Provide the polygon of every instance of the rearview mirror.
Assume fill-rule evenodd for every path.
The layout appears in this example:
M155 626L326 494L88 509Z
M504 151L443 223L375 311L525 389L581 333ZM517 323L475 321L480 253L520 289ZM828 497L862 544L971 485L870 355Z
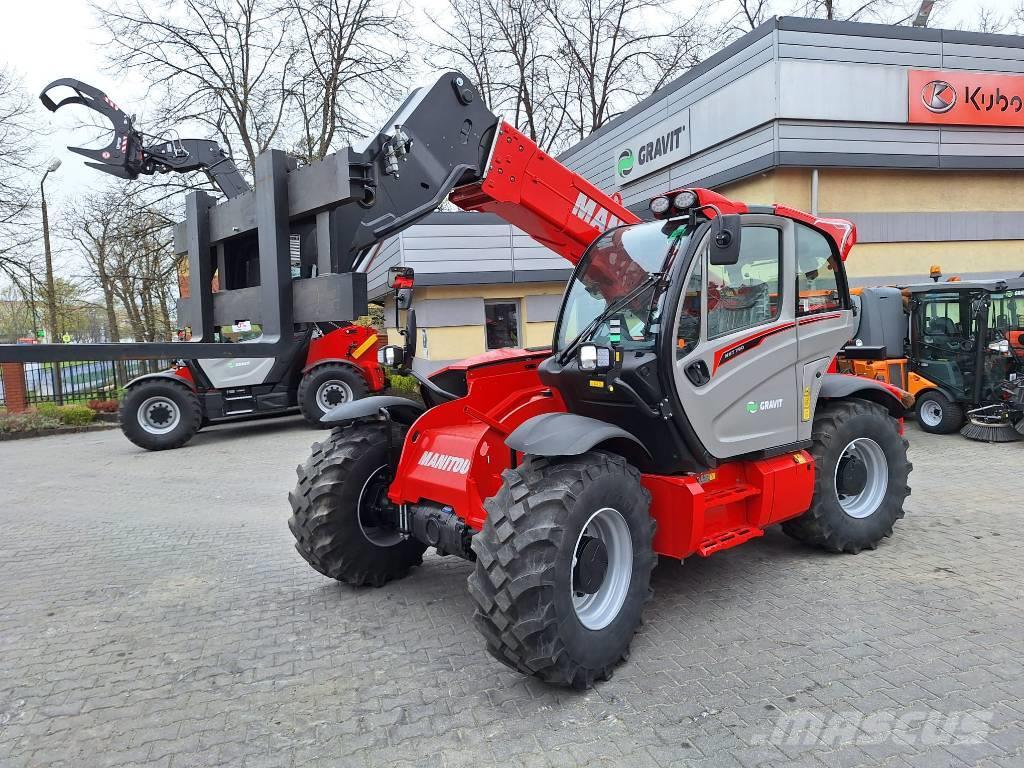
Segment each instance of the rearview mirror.
M397 291L401 290L412 289L414 285L414 268L405 266L392 266L389 270L389 286Z
M378 349L378 362L385 367L394 368L401 367L405 361L405 351L402 347L395 345L389 345Z
M710 254L710 264L722 266L734 265L738 262L740 253L741 235L740 216L736 214L720 214L712 218Z

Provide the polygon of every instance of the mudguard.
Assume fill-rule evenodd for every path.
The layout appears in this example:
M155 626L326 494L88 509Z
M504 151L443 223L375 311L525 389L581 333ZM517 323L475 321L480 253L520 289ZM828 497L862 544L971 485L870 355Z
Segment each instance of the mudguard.
M538 415L526 420L506 438L505 445L521 453L545 457L579 455L603 443L614 440L625 440L638 446L647 457L651 456L646 448L635 436L620 428L599 420L570 413L557 412Z
M409 399L395 396L382 395L368 397L338 405L329 411L320 419L323 424L342 424L365 418L374 417L378 415L383 408L395 422L403 424L412 424L426 409L422 404Z
M195 390L196 388L194 382L176 374L173 370L166 370L142 375L130 380L124 387L126 390L144 381L159 378L168 379L177 383L186 385Z
M869 400L885 407L894 418L903 418L913 406L914 398L912 394L884 382L847 374L825 374L820 388L819 399L844 399L853 397Z

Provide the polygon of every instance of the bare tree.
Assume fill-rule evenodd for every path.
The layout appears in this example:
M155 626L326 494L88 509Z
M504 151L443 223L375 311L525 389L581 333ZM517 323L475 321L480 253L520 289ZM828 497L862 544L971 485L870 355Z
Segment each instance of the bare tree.
M707 41L702 20L707 9L698 7L685 17L674 15L664 3L657 0L546 0L547 16L557 36L559 45L555 61L562 64L571 95L566 117L577 139L582 139L649 94L699 61Z
M97 4L92 7L110 38L110 63L119 70L137 70L150 81L150 95L159 105L154 116L156 124L168 128L190 122L204 126L235 158L244 172L252 172L256 156L275 143L284 124L292 52L285 38L291 21L290 6L252 0L185 0L180 3L159 5L138 0Z
M25 289L28 273L31 268L30 257L35 251L29 247L36 235L35 223L29 219L30 213L36 210L37 200L32 182L28 179L37 132L31 122L31 104L15 75L7 68L0 68L0 271L21 289Z
M380 103L396 99L402 90L401 81L396 79L408 66L409 58L405 43L408 33L402 3L380 3L369 0L288 0L295 33L289 40L292 77L287 81L288 95L299 116L297 154L306 161L321 159L335 148L336 139L368 132L367 113L372 117Z

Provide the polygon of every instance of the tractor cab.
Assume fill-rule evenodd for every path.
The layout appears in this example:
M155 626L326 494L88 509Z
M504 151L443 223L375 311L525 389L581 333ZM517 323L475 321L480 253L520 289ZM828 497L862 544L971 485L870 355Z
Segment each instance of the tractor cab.
M810 437L811 412L834 350L850 337L854 321L842 258L853 229L845 222L815 219L780 207L747 208L705 190L684 190L653 199L651 208L656 220L610 229L591 245L578 265L566 291L555 331L553 355L540 366L541 380L558 390L573 412L611 422L639 437L644 449L631 458L643 467L661 473L678 473L739 456L789 450Z

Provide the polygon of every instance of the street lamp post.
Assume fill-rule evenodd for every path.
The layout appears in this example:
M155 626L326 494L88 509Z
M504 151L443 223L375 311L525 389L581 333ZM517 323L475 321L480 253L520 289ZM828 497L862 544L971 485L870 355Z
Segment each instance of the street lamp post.
M44 184L48 175L58 170L61 164L60 159L54 158L49 164L40 182L41 205L47 288L48 292L47 299L49 343L57 343L58 336L57 301L55 286L49 229L48 212ZM53 374L54 395L58 404L62 404L63 398L60 363L54 363Z

